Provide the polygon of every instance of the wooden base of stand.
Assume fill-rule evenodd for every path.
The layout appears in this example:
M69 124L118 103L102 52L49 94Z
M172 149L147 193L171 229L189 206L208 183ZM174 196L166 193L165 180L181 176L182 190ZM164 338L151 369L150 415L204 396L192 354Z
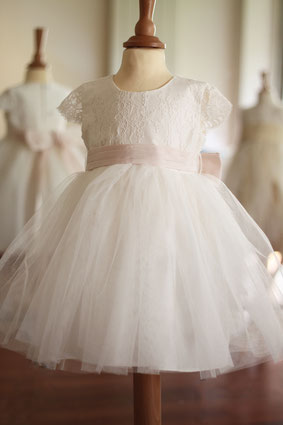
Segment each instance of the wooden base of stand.
M139 373L134 373L133 376L134 405L134 425L161 425L161 375L154 375Z

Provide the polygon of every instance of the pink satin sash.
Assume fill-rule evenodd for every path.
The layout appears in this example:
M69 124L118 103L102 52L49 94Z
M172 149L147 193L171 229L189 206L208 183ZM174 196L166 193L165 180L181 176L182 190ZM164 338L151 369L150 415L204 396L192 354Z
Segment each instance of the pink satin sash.
M207 153L197 154L192 152L184 151L169 146L165 146L149 144L118 144L112 145L94 147L88 151L86 171L90 171L95 168L117 164L124 164L128 163L137 164L146 164L195 173L211 174L219 178L221 175L221 161L218 153Z

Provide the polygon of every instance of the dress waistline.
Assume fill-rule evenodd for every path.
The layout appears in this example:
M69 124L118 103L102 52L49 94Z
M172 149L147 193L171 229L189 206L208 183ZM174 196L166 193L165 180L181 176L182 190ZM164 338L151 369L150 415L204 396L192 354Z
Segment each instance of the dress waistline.
M206 173L214 175L219 178L221 174L221 161L218 153L196 153L184 151L169 146L165 146L150 144L118 144L95 147L91 148L88 152L86 170L90 171L96 168L110 165L131 163L134 164L145 164L196 173Z
M152 144L117 144L97 147L93 147L88 153L87 162L87 170L91 170L98 167L110 165L130 163L135 164L144 164L163 167L176 169L186 171L198 172L200 164L197 154L189 152L184 152L178 149L167 146L156 145Z

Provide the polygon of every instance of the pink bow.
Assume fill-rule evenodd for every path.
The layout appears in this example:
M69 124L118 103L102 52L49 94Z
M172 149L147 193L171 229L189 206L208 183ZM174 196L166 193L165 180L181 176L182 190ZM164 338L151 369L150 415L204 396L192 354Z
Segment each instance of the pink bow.
M218 178L221 179L222 171L222 165L220 155L219 153L201 153L200 156L200 160L201 164L200 171L203 174L208 174L213 175Z

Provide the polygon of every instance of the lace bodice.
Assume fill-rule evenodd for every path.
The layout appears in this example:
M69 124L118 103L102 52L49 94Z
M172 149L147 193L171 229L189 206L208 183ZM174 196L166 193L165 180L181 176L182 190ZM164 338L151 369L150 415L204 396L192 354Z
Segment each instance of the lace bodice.
M95 146L118 144L124 144L147 143L159 145L167 145L189 151L199 151L204 143L206 130L220 125L229 114L231 110L231 104L220 92L217 88L205 82L175 76L166 84L160 88L154 90L137 92L131 92L119 89L110 75L81 85L68 95L58 108L67 120L82 124L82 136L88 149Z
M19 85L8 89L1 94L0 99L0 109L5 110L8 131L14 131L25 132L29 131L42 132L47 132L53 130L63 130L66 126L66 122L60 114L57 109L58 104L70 93L70 89L54 82L44 84L38 83L28 83Z

